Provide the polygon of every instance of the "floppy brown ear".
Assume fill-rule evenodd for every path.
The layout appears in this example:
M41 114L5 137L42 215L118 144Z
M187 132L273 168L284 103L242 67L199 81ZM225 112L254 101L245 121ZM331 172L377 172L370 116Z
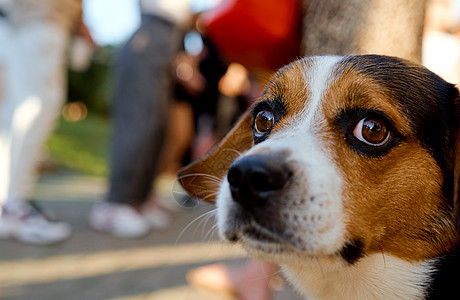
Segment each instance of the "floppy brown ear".
M231 164L243 151L247 150L253 146L252 119L250 112L246 112L240 119L231 131L220 142L201 158L195 161L181 169L178 174L179 181L185 190L192 196L196 198L211 202L215 201L220 183L221 183Z

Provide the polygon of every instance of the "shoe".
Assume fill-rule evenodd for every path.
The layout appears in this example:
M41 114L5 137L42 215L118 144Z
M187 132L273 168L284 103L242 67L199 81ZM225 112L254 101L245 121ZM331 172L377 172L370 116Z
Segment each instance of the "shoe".
M104 202L95 204L89 216L89 223L91 227L97 231L103 232L121 238L139 238L148 234L150 230L150 224L144 219L143 215L139 213L129 205L125 204L119 204Z
M151 229L156 230L162 230L166 229L170 226L171 222L170 214L164 209L157 205L151 207L147 205L142 208L141 212L144 218L149 224Z
M51 220L35 203L19 201L18 202L10 203L3 205L0 217L0 238L5 239L13 238L24 243L38 245L47 245L59 243L69 238L71 234L71 228L68 223L55 221Z

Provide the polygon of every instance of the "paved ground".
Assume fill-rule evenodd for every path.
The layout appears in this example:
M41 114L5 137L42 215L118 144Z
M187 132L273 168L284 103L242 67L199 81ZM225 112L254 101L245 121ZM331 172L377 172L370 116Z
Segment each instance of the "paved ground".
M244 263L246 259L244 254L240 249L227 246L218 241L212 230L214 219L205 217L192 221L214 208L211 206L201 205L188 209L181 209L176 212L172 226L166 231L152 233L144 239L136 240L121 240L93 232L88 226L86 219L93 202L102 199L105 189L105 180L61 173L42 176L36 191L36 198L44 207L52 210L62 219L72 224L74 233L70 240L60 245L44 247L22 245L14 241L0 241L0 299L150 299L173 300L229 300L234 298L228 296L220 296L207 291L199 290L187 284L186 274L191 269L214 262L225 262L231 265L238 265ZM275 293L275 300L296 300L301 299L287 286ZM164 190L171 190L170 186L162 185Z

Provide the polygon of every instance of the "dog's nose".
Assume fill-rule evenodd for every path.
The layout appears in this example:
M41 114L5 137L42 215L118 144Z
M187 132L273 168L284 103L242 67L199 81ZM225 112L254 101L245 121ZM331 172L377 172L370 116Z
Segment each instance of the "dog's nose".
M290 176L290 172L270 156L258 155L253 155L239 159L232 164L229 170L227 178L233 199L245 207L249 208L263 204L271 194L281 189L286 183Z

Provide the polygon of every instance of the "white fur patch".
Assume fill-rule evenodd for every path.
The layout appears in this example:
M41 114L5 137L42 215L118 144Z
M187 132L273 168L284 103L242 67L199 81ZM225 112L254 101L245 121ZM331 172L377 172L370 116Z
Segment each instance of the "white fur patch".
M301 112L302 116L302 120L305 125L303 126L310 126L314 123L318 113L321 113L321 107L322 97L333 79L333 72L337 63L340 61L341 57L333 56L322 56L313 61L311 68L304 68L303 74L306 87L309 91L310 96L304 110Z
M312 258L308 264L295 264L283 266L286 275L298 290L309 299L348 300L364 300L371 299L380 300L403 299L407 300L414 299L423 299L426 285L429 279L429 275L434 269L431 262L415 263L410 263L390 255L374 254L363 258L353 265L344 265L336 261L320 258L313 260Z

